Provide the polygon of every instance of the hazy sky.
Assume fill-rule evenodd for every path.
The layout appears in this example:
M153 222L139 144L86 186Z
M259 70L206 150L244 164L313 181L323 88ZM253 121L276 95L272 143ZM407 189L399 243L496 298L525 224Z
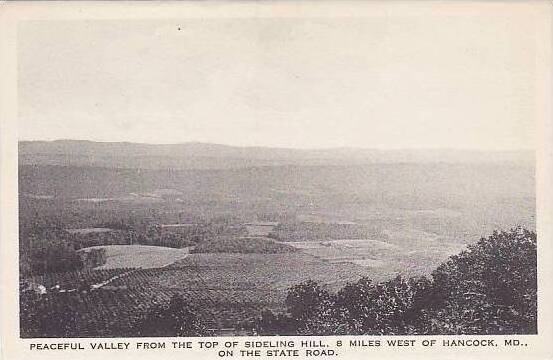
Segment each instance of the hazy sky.
M19 30L19 115L21 139L57 139L62 138L159 143L197 141L229 144L311 148L342 146L374 148L471 148L504 149L533 148L535 139L535 31L525 15L507 16L473 16L324 18L314 19L289 18L189 19L162 21L45 21L24 23Z

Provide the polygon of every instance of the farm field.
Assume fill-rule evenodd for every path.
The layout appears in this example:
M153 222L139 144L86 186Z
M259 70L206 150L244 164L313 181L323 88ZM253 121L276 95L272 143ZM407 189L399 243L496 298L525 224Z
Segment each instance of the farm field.
M268 236L269 234L278 223L279 222L254 222L252 223L248 223L244 224L246 230L250 236Z
M106 228L82 228L80 229L66 229L67 232L71 234L75 234L82 235L98 233L103 233L115 231L114 229Z
M156 305L167 304L173 295L179 295L202 316L202 320L214 331L231 328L238 330L242 324L260 315L263 310L283 311L287 292L290 287L307 280L314 280L330 291L336 291L349 282L354 282L364 275L376 282L389 279L399 274L406 276L429 274L440 262L465 247L465 242L454 241L452 236L421 230L415 226L398 225L390 221L383 221L378 224L347 220L333 221L327 217L326 223L263 224L226 221L221 229L244 226L246 235L240 232L224 236L212 235L200 241L195 247L177 248L142 245L109 245L88 247L78 251L105 250L105 263L91 270L36 276L30 279L33 285L44 284L47 291L32 308L62 317L67 311L78 314L69 333L84 336L116 336L127 333ZM283 241L258 234L268 234L279 225L293 241ZM107 228L83 228L87 231L74 233L83 237L101 233ZM356 238L352 236L367 229L376 229L377 236L369 238ZM41 333L29 328L24 336L34 337ZM294 229L302 234L306 228L309 237L302 241ZM176 230L192 228L188 224L183 227L161 227ZM338 238L343 228L351 238ZM320 229L324 237L318 241L315 236ZM42 332L64 336L52 329ZM424 212L418 217L429 217L429 212Z
M167 303L172 295L179 294L193 307L202 313L202 319L214 329L234 328L241 322L259 315L264 309L283 310L287 288L300 282L311 279L319 282L330 290L337 290L345 284L356 280L360 277L373 275L371 270L352 264L332 264L303 253L286 254L192 254L167 266L160 268L98 270L74 273L63 285L64 289L72 287L71 280L80 279L90 285L114 277L108 284L86 292L81 291L61 292L51 291L37 304L39 311L46 311L51 314L72 311L79 314L71 330L74 335L77 331L83 336L113 336L126 333L146 312L152 305ZM54 274L49 284L58 283Z
M191 252L198 253L258 253L265 254L288 253L296 251L296 248L293 247L266 237L256 236L227 237L217 237L207 241L203 242L195 247Z
M308 254L299 252L283 254L192 254L186 258L172 264L167 268L185 268L198 269L199 276L208 284L217 284L218 288L235 288L239 285L245 285L251 288L284 291L294 284L310 279L321 282L331 289L335 289L349 281L356 281L359 277L372 275L372 271L352 264L333 264L325 262ZM179 279L172 278L166 285L172 286Z
M371 268L374 273L386 277L390 277L398 274L411 275L424 275L429 273L435 266L450 256L459 252L464 248L464 244L450 241L444 238L440 238L435 235L422 232L404 232L384 230L386 241L370 239L345 239L314 241L292 241L283 243L322 260L332 263L349 263Z
M136 245L108 245L104 246L95 246L79 250L84 251L91 249L102 249L105 251L106 263L96 268L98 269L131 268L156 268L166 266L174 262L187 256L189 252L188 248L177 249L158 246Z

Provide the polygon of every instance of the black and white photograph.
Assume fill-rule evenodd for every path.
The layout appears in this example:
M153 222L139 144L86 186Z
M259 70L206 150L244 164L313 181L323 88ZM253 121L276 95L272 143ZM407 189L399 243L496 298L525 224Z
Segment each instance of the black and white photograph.
M552 240L542 236L537 223L538 156L541 142L543 46L538 2L515 2L483 2L474 9L451 2L423 2L420 7L376 2L352 3L335 16L290 3L292 11L268 12L272 3L250 4L255 11L233 11L231 16L186 16L186 11L164 16L29 19L17 23L17 114L16 123L17 199L11 208L17 219L17 253L12 254L17 281L19 339L238 337L285 336L381 336L446 336L539 335L538 244ZM285 349L285 340L273 345Z

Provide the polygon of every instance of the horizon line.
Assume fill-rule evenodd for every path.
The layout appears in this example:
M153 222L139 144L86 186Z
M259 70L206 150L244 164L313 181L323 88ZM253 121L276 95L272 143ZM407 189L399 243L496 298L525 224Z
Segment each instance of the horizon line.
M432 151L465 151L488 152L535 152L536 148L473 148L467 147L463 148L445 147L370 147L348 146L311 147L307 148L266 145L240 145L226 144L214 142L196 141L173 142L163 143L155 143L121 140L122 141L102 140L79 139L71 138L58 138L56 139L18 139L18 144L24 142L45 142L49 143L58 142L84 142L104 144L130 144L141 145L164 146L195 144L223 146L237 148L248 148L253 149L258 148L288 150L303 150L307 151L349 149L354 150L389 151L427 150Z

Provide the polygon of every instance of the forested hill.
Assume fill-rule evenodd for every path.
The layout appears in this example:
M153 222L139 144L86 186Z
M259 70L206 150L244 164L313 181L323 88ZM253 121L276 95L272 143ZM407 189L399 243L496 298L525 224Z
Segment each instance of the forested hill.
M534 155L533 151L493 151L441 149L437 150L426 149L408 150L382 150L355 148L305 149L297 149L258 147L241 147L204 143L160 144L146 144L122 142L98 142L75 140L59 140L55 141L23 141L19 143L19 164L24 165L41 165L86 166L116 168L167 169L220 169L285 165L352 165L382 163L498 163L534 164Z

